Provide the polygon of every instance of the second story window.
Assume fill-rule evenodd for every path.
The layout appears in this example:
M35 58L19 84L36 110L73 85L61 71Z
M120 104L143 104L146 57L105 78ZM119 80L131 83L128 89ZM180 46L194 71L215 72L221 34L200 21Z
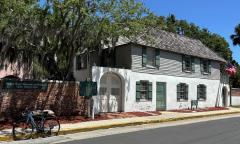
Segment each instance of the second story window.
M158 49L149 48L143 47L142 50L142 66L145 67L157 67L157 69L160 65L160 50Z
M182 68L184 72L195 72L195 70L194 57L188 56L182 56Z
M76 58L76 70L86 69L87 67L87 56L83 54L79 55L77 55Z
M147 50L147 66L153 66L154 68L155 64L155 53L154 49L150 48L148 49Z
M200 61L200 65L201 73L204 74L211 74L211 61L209 60L201 59Z

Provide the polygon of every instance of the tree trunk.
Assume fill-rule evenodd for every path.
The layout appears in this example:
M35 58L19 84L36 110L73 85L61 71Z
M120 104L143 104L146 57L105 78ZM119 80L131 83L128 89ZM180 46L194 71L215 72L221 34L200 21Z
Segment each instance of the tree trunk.
M75 55L75 49L73 46L70 51L70 53L68 61L67 72L65 78L65 80L71 80L69 81L74 80L73 73L73 62Z

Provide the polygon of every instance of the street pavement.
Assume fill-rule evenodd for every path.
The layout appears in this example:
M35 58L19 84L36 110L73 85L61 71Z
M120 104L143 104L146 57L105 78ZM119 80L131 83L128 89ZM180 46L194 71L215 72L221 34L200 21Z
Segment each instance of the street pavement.
M64 135L53 137L34 139L30 140L7 142L2 142L5 144L54 144L58 143L83 144L133 144L137 143L140 144L144 143L155 144L153 143L162 144L179 144L214 144L218 142L218 144L225 144L229 143L234 144L236 140L236 144L240 144L240 131L238 130L240 126L240 114L234 114L232 115L225 115L210 117L190 119L185 120L168 122L162 123L148 124L133 126L121 127L97 130Z
M240 117L235 117L231 118L209 121L195 123L184 125L164 127L133 132L119 134L93 138L73 141L68 141L61 144L240 144Z
M201 118L214 117L222 115L223 116L235 114L240 114L240 109L238 108L229 107L228 109L224 110L211 111L201 112L197 112L185 113L175 112L165 111L161 112L161 115L151 116L136 117L126 118L121 118L104 120L94 121L81 122L77 123L71 123L61 124L61 126L60 135L64 135L72 133L86 132L95 130L111 128L116 127L121 127L133 125L139 125L153 123L161 123L166 122L192 119ZM0 143L6 141L11 141L12 139L12 129L2 129L4 130L0 130ZM36 140L31 140L35 142L34 144L36 144ZM55 139L53 137L51 141Z

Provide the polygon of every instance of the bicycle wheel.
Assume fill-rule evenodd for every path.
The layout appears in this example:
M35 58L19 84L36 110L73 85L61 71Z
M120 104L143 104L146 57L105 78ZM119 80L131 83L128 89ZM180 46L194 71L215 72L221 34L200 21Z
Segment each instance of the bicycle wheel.
M22 122L14 122L13 125L12 131L13 139L16 140L23 140L30 139L32 136L34 130L32 125L30 124L28 124L25 122L20 121Z
M59 134L60 129L60 125L59 121L55 118L47 118L44 122L44 133L48 134L50 136L55 136Z

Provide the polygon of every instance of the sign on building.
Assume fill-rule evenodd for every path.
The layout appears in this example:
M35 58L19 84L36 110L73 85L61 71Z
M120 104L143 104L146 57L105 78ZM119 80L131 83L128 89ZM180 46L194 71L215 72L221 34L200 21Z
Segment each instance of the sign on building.
M80 96L84 96L89 97L98 95L97 94L97 82L87 81L82 81L84 82L80 82Z
M47 82L35 81L23 81L7 80L3 80L2 87L3 90L29 90L33 91L31 90L38 91L47 91L48 87L48 83Z

